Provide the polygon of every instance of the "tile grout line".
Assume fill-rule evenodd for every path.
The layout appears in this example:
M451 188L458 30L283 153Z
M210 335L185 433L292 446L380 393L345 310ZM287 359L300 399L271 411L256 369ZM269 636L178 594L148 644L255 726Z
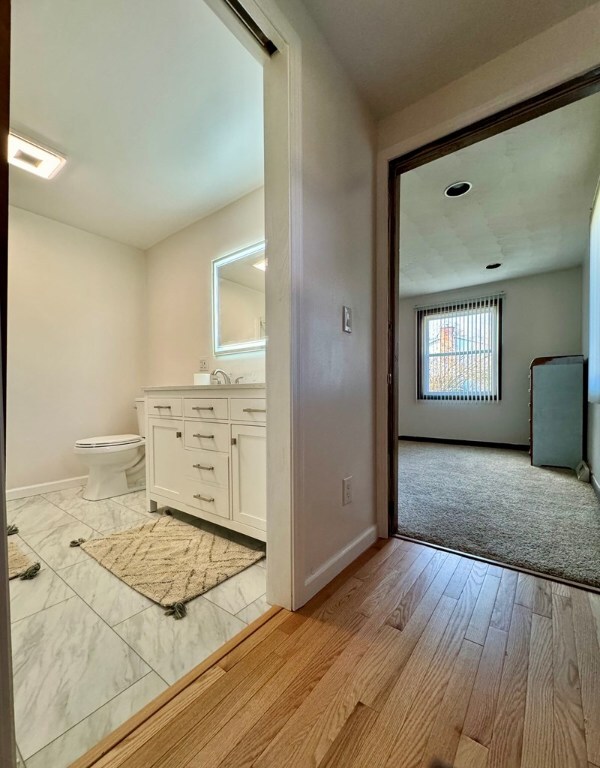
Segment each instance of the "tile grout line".
M49 746L65 736L69 732L84 722L124 693L143 680L154 672L165 685L169 685L158 673L154 670L150 670L146 674L112 697L93 711L76 723L75 723L58 736L31 755L29 756L28 760L39 754Z
M29 619L45 610L52 608L74 598L79 598L116 637L137 657L147 666L148 671L122 691L120 691L82 719L57 736L34 753L28 759L32 758L78 725L84 722L96 712L133 686L153 672L168 688L170 685L154 667L126 640L114 629L121 624L151 608L158 607L162 607L157 604L150 605L145 607L114 625L114 627L110 625L78 591L65 580L59 571L79 565L79 562L68 565L60 569L54 568L47 563L39 554L36 549L23 539L25 544L44 564L49 571L60 579L73 593L73 594L63 600L59 601L51 606L47 606L14 622L15 625L25 619ZM99 531L76 517L59 505L47 499L41 494L38 496L54 506L62 512L72 518L74 523L85 525L94 532L102 536L103 532ZM202 599L214 608L221 610L229 616L238 620L244 627L248 626L248 622L243 621L237 614L234 614L221 606L205 598L203 594L196 597ZM266 594L265 592L242 607L238 613L244 610ZM119 502L118 503L125 509L132 511L141 517L145 517L145 515L134 510ZM55 526L56 527L43 530L54 531L64 526ZM26 760L23 759L23 763L26 768ZM83 558L80 562L86 562Z

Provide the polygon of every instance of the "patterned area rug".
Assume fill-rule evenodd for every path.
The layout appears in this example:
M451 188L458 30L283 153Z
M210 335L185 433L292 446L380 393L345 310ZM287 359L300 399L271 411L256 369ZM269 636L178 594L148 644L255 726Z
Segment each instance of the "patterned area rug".
M9 580L19 577L26 572L33 563L29 557L22 553L17 544L11 541L8 541L8 562Z
M187 524L169 516L163 516L142 526L115 533L101 539L92 539L82 544L81 548L87 552L103 566L135 590L164 607L186 602L202 594L263 558L266 554L261 550L255 550Z

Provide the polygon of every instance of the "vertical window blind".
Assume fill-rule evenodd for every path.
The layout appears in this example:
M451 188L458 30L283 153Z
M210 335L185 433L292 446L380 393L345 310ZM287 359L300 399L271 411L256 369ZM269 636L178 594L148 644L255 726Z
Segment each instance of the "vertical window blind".
M417 399L444 400L499 400L501 396L501 366L502 294L452 303L416 308L418 365L417 370Z

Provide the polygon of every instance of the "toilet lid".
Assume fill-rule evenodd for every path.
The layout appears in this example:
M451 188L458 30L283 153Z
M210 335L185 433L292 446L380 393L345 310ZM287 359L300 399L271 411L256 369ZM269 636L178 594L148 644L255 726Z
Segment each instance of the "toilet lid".
M128 434L123 435L109 435L92 437L83 439L76 441L76 447L105 447L126 445L131 444L135 444L141 442L143 438L138 435Z

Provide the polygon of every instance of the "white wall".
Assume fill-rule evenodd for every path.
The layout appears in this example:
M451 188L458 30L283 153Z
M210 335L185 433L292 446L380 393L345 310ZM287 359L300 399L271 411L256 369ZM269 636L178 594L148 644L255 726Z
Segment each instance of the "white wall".
M170 236L146 252L147 270L147 325L148 341L145 380L147 386L191 384L201 358L208 358L210 369L220 367L248 381L264 382L265 360L264 350L247 354L214 357L212 345L212 319L211 274L212 260L264 240L264 190L261 188Z
M142 382L142 361L144 349L144 256L141 251L11 206L9 222L7 441L7 485L9 489L84 475L86 471L71 449L77 439L99 434L138 432L133 400Z
M260 322L265 320L265 293L248 287L227 279L219 278L219 338L221 344L231 344L243 341L253 341L260 338Z
M400 302L399 349L399 434L403 435L526 445L529 441L529 365L535 357L555 355L581 354L581 268L564 270L447 292L407 298ZM484 296L504 291L502 359L502 398L496 402L429 401L416 399L416 333L415 306Z
M373 311L374 125L364 107L299 0L280 0L278 4L301 40L302 139L298 152L301 165L302 229L302 262L295 270L303 275L296 295L298 316L296 403L302 450L298 487L294 489L295 511L294 551L301 582L296 584L298 605L305 601L375 539L374 477ZM353 475L353 504L342 507L342 478ZM354 329L352 335L342 333L342 306L352 306Z
M594 476L596 486L600 491L600 403L588 403L588 432L587 459ZM583 353L587 358L589 354L590 290L590 266L588 253L582 269L582 343Z
M600 65L600 1L543 32L405 109L380 122L378 127L377 196L377 256L376 287L378 299L376 324L377 370L376 386L377 476L376 480L379 530L383 536L387 528L387 306L388 260L387 244L388 200L387 181L389 160L399 156L508 107Z

